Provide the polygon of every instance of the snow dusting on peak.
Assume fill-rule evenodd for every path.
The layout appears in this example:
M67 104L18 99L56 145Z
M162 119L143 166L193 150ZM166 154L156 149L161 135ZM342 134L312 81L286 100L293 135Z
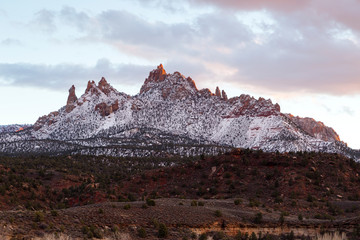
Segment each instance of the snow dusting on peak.
M19 150L18 145L23 144L23 151L34 152L47 152L87 154L103 154L117 156L147 156L167 153L185 155L212 154L234 147L261 149L268 151L321 151L339 153L358 159L360 155L357 151L348 148L345 143L340 142L336 133L318 122L291 117L280 112L280 106L262 98L256 99L248 95L242 95L228 99L226 92L217 87L214 94L208 89L198 90L195 83L190 77L186 77L178 72L167 74L162 64L149 73L138 95L132 96L119 92L110 85L104 77L97 84L93 81L89 81L85 93L78 99L75 94L75 86L70 88L66 106L46 116L40 117L31 130L15 133L0 134L0 151L8 153L15 153ZM35 150L34 144L41 147Z

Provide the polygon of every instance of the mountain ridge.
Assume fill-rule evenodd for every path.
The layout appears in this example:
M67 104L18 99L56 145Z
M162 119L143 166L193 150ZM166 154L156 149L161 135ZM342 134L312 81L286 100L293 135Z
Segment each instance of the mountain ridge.
M191 155L204 153L211 154L233 147L260 149L267 151L278 151L282 152L297 151L317 151L341 153L345 155L356 159L360 158L358 152L347 147L340 139L335 131L321 123L311 119L295 117L289 114L282 113L278 104L263 98L256 99L248 95L243 94L236 97L228 98L226 92L217 87L214 94L208 89L198 90L194 81L178 72L167 74L161 63L157 68L151 71L145 81L137 95L133 96L118 91L110 85L103 76L97 85L94 81L89 81L85 92L78 98L75 92L75 86L71 86L66 105L58 110L38 119L31 130L16 134L0 134L0 150L6 153L6 146L15 149L16 142L56 140L62 142L66 145L76 142L83 148L105 148L99 154L122 156L122 150L108 150L132 145L136 150L144 147L158 149L171 147L173 155L177 146L183 145L187 146L187 150L179 155ZM146 155L163 154L169 149L162 151L155 151L149 150ZM36 148L30 144L27 148L31 152L41 151L42 146ZM196 143L195 149L200 146L208 149L188 151ZM177 141L171 139L183 139L184 142ZM75 151L78 146L72 146Z

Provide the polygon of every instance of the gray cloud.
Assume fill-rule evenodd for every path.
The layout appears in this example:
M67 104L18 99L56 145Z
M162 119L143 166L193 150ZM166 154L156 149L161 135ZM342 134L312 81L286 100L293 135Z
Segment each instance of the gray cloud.
M73 8L69 7L65 6L67 7L63 7L59 14L62 21L70 25L75 26L82 32L91 30L92 26L93 25L90 17L84 12L78 12Z
M191 22L171 24L164 21L152 22L137 15L126 11L107 10L97 15L91 15L66 6L58 14L44 9L37 14L40 21L49 23L45 29L54 29L55 19L73 27L83 34L83 40L110 45L126 54L149 60L163 62L171 69L180 70L186 75L191 75L195 81L224 81L258 87L280 92L297 91L337 94L360 94L360 70L357 65L360 60L358 21L354 21L356 10L360 10L360 3L354 0L347 0L343 5L336 3L326 4L324 0L289 1L285 0L269 1L265 0L245 1L225 0L188 0L188 3L200 6L217 6L212 12L199 15ZM247 11L265 10L274 23L262 22L256 26L264 31L260 33L255 31L235 13ZM91 78L90 74L96 74L94 68L90 71L80 66L67 65L62 70L68 73L68 79L72 72L79 78ZM113 73L118 73L111 64L104 63L99 69ZM165 3L161 0L148 3L149 8ZM138 79L144 79L151 68L138 74ZM349 39L343 34L350 31L352 35ZM126 71L134 75L133 70L143 67L133 67L135 69ZM44 67L44 71L52 71L51 67ZM29 72L29 76L41 73ZM173 6L173 2L169 2L169 7ZM60 69L60 64L54 71ZM231 69L230 73L225 74L228 70Z
M0 84L4 85L23 86L33 86L63 91L67 89L72 85L85 85L88 80L93 80L98 81L103 76L108 79L110 84L127 84L142 83L146 75L152 68L152 67L127 64L114 65L106 59L100 59L94 67L88 67L80 65L63 64L57 65L38 65L21 63L13 64L0 64Z
M33 27L39 28L41 30L48 33L52 33L56 31L57 30L55 22L55 19L56 15L54 11L43 9L36 13L35 16L34 20L30 23Z
M18 46L22 44L20 40L11 38L7 38L1 41L2 46L3 45L7 45L9 46L13 45Z
M180 68L184 63L189 62L205 68L213 74L202 74L196 71L195 76L188 64L184 70L196 80L196 76L200 77L199 81L208 80L203 77L219 76L220 69L209 68L204 66L222 65L236 70L233 76L228 75L220 80L252 85L277 91L303 91L338 94L360 93L360 82L357 78L360 74L356 63L360 61L359 47L349 40L335 38L332 32L346 30L345 26L334 21L329 21L329 16L315 12L307 8L313 1L306 1L293 6L288 4L282 5L283 1L276 1L275 5L266 1L258 1L250 4L246 1L226 1L224 5L244 7L248 9L267 8L283 12L283 14L268 12L276 22L272 27L265 23L258 27L271 28L269 32L260 37L248 26L239 19L225 9L198 16L193 23L169 24L162 22L152 23L129 12L109 10L95 16L90 16L70 8L63 8L62 15L76 23L78 29L93 38L95 28L97 41L109 44L128 54L149 59L166 59L170 62L177 62ZM254 43L258 37L262 43Z

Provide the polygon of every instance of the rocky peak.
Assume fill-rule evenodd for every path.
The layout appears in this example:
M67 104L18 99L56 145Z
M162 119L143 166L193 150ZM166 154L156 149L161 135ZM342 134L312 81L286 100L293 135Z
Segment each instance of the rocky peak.
M226 93L223 89L222 92L222 97L224 100L228 100L228 98Z
M113 87L108 83L104 77L102 77L100 81L99 80L98 85L93 81L88 81L87 87L85 91L85 93L89 93L98 95L102 92L107 95L109 95L110 92L115 91Z
M102 77L98 84L98 87L101 91L107 95L112 91L112 87L110 85L106 80L104 77Z
M221 97L221 93L219 87L217 86L215 91L215 95L219 97Z
M157 69L152 70L149 74L148 78L146 78L144 83L142 87L141 86L140 94L144 92L147 92L151 87L151 83L155 83L164 81L166 77L166 72L161 63L158 67L157 65Z
M185 77L179 72L175 72L172 74L167 74L161 63L157 68L150 72L148 77L145 81L142 87L141 86L140 94L148 92L151 89L158 88L161 92L161 94L164 99L170 98L173 99L180 99L196 92L198 92L195 82L189 77Z
M91 91L96 87L96 85L94 81L88 81L87 87L85 91L85 93L87 93Z
M186 80L189 84L190 86L196 90L198 90L195 83L191 77L187 77Z
M75 87L73 84L72 86L69 90L69 95L67 101L66 108L66 112L70 112L75 108L74 104L77 100L78 99L75 93Z

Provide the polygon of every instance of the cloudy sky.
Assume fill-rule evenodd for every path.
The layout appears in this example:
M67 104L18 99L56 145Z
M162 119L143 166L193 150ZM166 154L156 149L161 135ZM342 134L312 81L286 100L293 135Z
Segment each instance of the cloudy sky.
M304 117L311 117L334 128L343 140L354 148L360 148L360 35L360 0L331 1L325 0L251 0L97 0L35 0L31 1L13 0L0 4L0 124L21 123L34 123L38 117L58 109L66 103L68 90L73 83L76 87L78 97L83 93L88 80L98 81L103 76L120 91L133 95L137 94L145 78L159 63L163 63L167 72L179 71L186 76L191 76L200 88L214 89L217 85L232 97L245 93L258 97L263 96L279 103L283 111Z

